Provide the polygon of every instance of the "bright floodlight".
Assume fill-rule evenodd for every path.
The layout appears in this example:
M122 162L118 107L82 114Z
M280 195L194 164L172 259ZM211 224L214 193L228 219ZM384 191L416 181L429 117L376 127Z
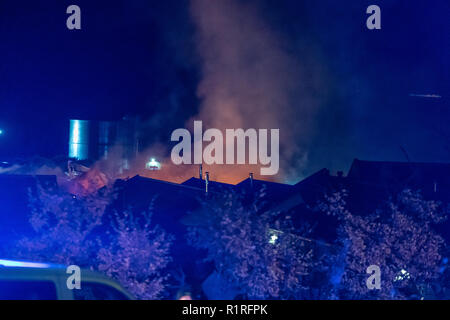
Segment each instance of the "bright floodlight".
M272 234L269 241L270 244L276 244L276 243L278 239L278 235L274 234Z
M149 170L159 170L161 168L161 164L153 158L151 158L149 162L146 163L146 169Z
M3 131L4 130L0 129L0 135L4 134L3 133Z

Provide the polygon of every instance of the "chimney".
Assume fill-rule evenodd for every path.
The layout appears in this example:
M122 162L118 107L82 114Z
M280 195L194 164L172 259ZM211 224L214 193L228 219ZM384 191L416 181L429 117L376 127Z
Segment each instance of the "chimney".
M206 172L205 175L205 188L206 194L208 194L208 190L209 178L209 172Z
M253 189L253 177L254 179L253 173L249 173L250 184Z
M200 164L199 169L199 179L202 180L203 180L203 175L202 164Z

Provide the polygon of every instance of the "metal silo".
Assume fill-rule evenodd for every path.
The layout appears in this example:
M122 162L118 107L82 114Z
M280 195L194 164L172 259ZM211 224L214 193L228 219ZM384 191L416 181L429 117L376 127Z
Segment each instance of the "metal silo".
M70 120L70 126L69 149L69 158L73 158L79 160L85 160L89 159L90 124L90 122L86 120Z
M117 123L117 130L116 143L121 147L122 151L122 163L123 169L129 169L130 160L137 156L138 148L138 118L128 118L124 117L121 121Z
M107 159L109 153L115 142L117 132L117 123L109 121L101 121L98 125L98 157L101 159Z

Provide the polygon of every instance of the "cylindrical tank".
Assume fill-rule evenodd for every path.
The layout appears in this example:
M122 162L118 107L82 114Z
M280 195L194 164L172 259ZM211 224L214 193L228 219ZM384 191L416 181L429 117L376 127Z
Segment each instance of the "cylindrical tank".
M115 122L105 121L101 121L99 124L99 128L98 151L98 155L100 159L107 159L109 154L110 150L114 145L116 137L116 128L117 126Z
M70 120L70 126L69 149L69 158L73 158L79 160L85 160L89 159L90 124L90 122L86 120Z
M139 142L138 127L139 123L137 118L125 118L120 121L101 121L79 120L70 120L69 154L69 158L80 160L96 161L100 159L108 159L113 148L115 148L116 157L120 157L121 164L119 165L124 169L129 169L129 162L136 157L139 148L138 143Z
M128 163L131 159L135 157L138 151L138 120L134 118L125 118L117 124L117 131L116 142L122 149L122 155L124 162L124 169L128 169Z

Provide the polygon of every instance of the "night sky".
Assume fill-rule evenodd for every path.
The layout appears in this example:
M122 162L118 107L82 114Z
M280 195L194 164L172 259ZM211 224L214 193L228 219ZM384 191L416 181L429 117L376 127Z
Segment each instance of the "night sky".
M5 132L0 138L0 157L35 156L53 157L67 152L69 118L114 120L127 115L139 115L148 125L148 142L170 143L170 132L180 127L199 112L203 98L198 89L205 76L205 57L199 52L197 15L190 2L182 0L70 1L32 1L0 0L0 126ZM262 0L235 0L236 6L250 6L253 20L262 21L261 34L266 34L265 28L275 35L279 46L303 71L291 79L299 79L307 98L300 97L303 104L314 101L308 120L302 120L304 107L297 107L294 98L286 108L292 110L305 130L295 132L291 139L300 140L303 155L293 153L292 157L304 157L297 173L300 177L323 167L346 170L353 158L372 160L405 160L404 148L412 161L450 161L450 139L446 142L445 135L450 136L450 75L450 2L445 0L423 1L400 1ZM382 12L382 29L370 31L365 27L366 9L371 4L380 5ZM72 31L66 28L66 8L72 4L80 5L82 13L82 30ZM437 94L440 98L411 97L411 94ZM239 22L246 26L246 14L241 14ZM295 86L289 85L288 90L295 91Z

